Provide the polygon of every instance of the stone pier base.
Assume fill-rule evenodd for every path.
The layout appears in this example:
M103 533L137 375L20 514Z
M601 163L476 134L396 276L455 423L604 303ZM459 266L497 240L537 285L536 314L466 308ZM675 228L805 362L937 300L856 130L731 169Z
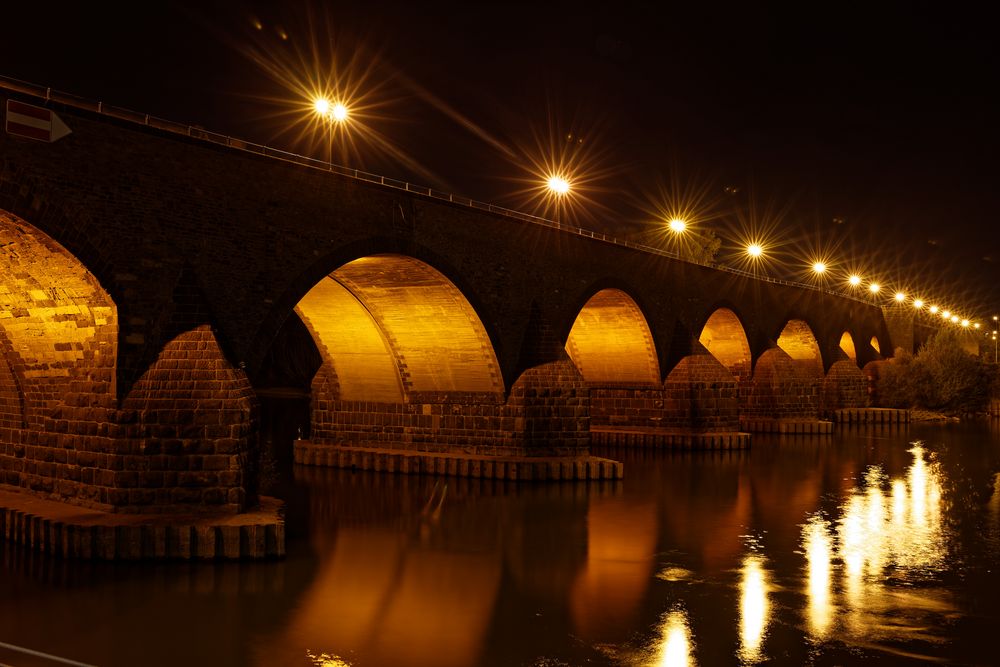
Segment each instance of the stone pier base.
M732 431L728 432L689 433L649 428L624 428L603 427L591 429L591 440L594 445L609 446L636 446L672 449L711 450L724 449L750 449L751 437L750 433Z
M190 516L111 513L40 499L18 492L0 491L0 539L25 546L32 550L67 558L102 560L247 560L279 558L285 555L285 535L282 502L272 498L261 498L260 508L246 513L210 516Z
M910 420L910 414L908 410L880 408L850 408L832 411L829 416L832 421L839 424L907 424Z
M592 456L536 457L492 456L461 453L443 453L350 446L319 441L297 440L294 444L294 461L300 464L407 474L429 474L449 476L527 481L615 480L623 478L623 465L618 461Z
M753 433L770 433L816 435L828 435L833 433L833 422L825 420L811 419L784 419L753 417L740 417L741 430Z

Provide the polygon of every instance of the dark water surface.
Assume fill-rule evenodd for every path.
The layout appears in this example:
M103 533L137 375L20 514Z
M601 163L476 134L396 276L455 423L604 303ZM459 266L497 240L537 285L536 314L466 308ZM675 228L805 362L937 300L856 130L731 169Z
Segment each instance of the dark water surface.
M827 438L755 436L751 452L674 454L649 450L603 452L626 461L625 482L528 485L298 468L288 488L289 554L284 562L245 564L102 565L51 560L4 545L0 573L0 640L96 665L407 665L444 667L470 665L661 665L921 663L996 664L1000 624L1000 431L986 424L911 426L908 430L854 430ZM0 650L0 663L31 666L56 664Z

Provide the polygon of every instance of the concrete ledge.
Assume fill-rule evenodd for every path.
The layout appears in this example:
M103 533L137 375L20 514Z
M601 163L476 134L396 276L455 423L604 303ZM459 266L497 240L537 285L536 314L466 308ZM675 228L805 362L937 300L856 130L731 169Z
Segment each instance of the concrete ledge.
M743 432L689 433L672 432L658 429L600 427L591 429L592 442L597 445L608 446L635 446L706 450L725 449L750 449L751 434Z
M828 435L833 433L833 422L825 420L811 419L784 419L744 417L740 416L740 423L741 429L752 433L770 433L816 435Z
M252 560L284 557L285 551L283 503L277 499L261 497L261 508L247 513L218 516L183 516L110 513L37 498L22 493L0 490L0 538L36 551L67 558L103 560Z
M294 444L294 461L300 464L404 474L418 474L526 481L615 480L623 478L623 466L621 462L593 456L571 457L497 457L460 453L437 453L371 448L297 439Z
M832 411L829 416L832 421L839 424L907 424L910 420L910 414L909 410L878 408L851 408Z

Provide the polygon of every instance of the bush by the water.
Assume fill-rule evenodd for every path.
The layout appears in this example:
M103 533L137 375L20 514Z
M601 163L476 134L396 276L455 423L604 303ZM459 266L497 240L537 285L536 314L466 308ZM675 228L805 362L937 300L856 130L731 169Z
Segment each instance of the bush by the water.
M902 354L880 368L877 389L880 404L885 407L906 408L921 408L955 415L976 413L987 409L996 375L991 365L963 349L958 332L943 328L929 339L916 355Z

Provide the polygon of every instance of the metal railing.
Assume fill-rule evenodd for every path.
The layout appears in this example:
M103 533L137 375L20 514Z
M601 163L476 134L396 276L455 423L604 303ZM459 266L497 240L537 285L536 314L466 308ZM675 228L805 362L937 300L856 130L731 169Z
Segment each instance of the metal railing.
M467 207L500 216L550 228L601 242L709 268L750 279L820 292L874 306L872 301L855 295L812 284L780 279L713 262L700 262L683 256L676 252L639 243L526 213L381 175L375 174L228 136L201 128L86 99L75 95L0 75L0 88L9 90L75 108L249 153L325 171L361 181Z

